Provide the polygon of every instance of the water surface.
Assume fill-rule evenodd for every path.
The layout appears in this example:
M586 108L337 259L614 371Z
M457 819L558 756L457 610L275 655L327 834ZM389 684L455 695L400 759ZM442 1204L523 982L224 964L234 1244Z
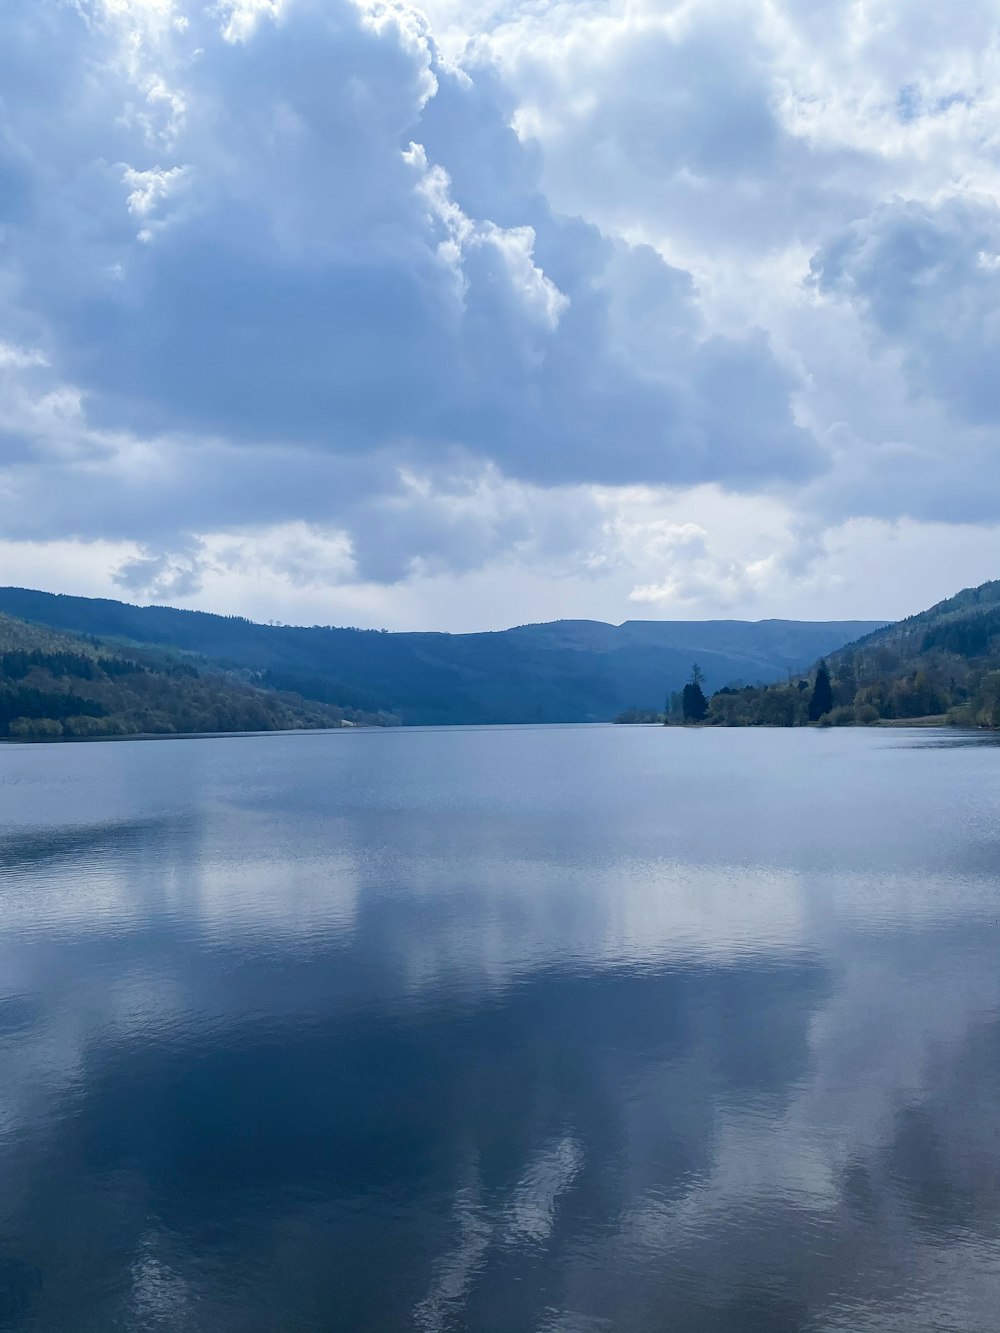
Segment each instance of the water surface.
M794 1330L995 1330L1000 1318L1000 748L912 731L782 732L552 727L369 732L215 740L0 747L0 1329L17 1333L438 1333L790 1333Z

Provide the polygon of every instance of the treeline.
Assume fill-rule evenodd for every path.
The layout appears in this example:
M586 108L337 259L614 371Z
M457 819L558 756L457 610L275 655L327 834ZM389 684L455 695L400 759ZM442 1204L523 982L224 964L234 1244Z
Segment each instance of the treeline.
M391 714L305 699L291 690L269 689L154 652L126 655L90 639L52 633L0 616L0 736L23 739L73 738L151 734L264 731L338 727L346 725L391 725L397 721Z
M954 725L1000 727L1000 608L968 614L947 610L939 623L927 623L927 612L839 651L809 674L775 685L725 688L715 693L707 704L704 721L723 726L759 725L780 726L869 724L939 718Z
M873 632L835 652L807 673L768 685L731 685L706 695L703 674L696 664L684 688L668 696L663 714L637 708L620 715L617 721L777 727L866 725L936 719L956 725L1000 728L1000 581L965 591L919 614Z
M78 679L93 680L96 673L102 672L111 678L141 672L145 669L140 663L123 658L109 656L102 658L74 652L45 652L37 649L29 651L22 649L0 653L0 678L10 681L24 680L35 668L40 668L56 678L73 677Z

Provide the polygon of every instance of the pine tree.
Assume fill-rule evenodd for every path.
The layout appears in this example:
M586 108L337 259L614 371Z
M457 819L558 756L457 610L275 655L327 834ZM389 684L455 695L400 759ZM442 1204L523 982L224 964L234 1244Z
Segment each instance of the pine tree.
M808 717L810 721L816 722L833 708L833 695L829 671L825 662L820 663L816 676L813 690L808 709Z
M683 714L685 721L692 721L699 722L704 720L708 709L708 701L702 688L703 674L699 666L695 664L693 668L691 681L684 686L682 700Z

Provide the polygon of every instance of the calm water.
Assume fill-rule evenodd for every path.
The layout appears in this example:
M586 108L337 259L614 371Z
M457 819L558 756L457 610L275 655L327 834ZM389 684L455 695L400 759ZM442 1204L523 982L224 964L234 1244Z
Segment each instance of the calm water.
M906 732L702 732L584 727L367 733L148 743L0 747L0 1329L40 1333L334 1333L459 1330L505 1333L789 1333L793 1330L996 1330L1000 1314L1000 747Z

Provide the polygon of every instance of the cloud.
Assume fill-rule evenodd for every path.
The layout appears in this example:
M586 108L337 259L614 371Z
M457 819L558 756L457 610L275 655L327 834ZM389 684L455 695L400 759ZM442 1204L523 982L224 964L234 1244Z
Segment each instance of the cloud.
M77 430L99 453L113 435L119 451L144 446L157 456L156 473L182 471L195 488L219 450L243 451L237 470L254 476L253 450L305 450L303 507L332 459L399 457L432 469L458 451L510 476L548 486L594 482L724 480L738 486L816 471L822 452L791 418L792 375L777 365L763 331L728 338L704 327L693 283L654 252L552 212L537 186L537 156L504 123L508 109L488 74L476 81L441 62L426 25L407 7L300 3L281 5L62 8L43 3L39 22L16 4L5 11L11 61L21 58L43 22L69 71L66 84L78 98L68 144L35 132L40 106L29 94L5 107L5 140L23 170L6 221L3 320L16 333L28 328L49 366L49 392L71 393L79 405ZM213 500L223 521L284 521L278 487L239 485ZM120 536L143 537L142 505L121 504ZM66 514L54 503L33 509L38 526L65 531ZM116 456L91 472L124 502ZM494 186L486 189L479 148L493 148ZM197 518L176 501L173 523L184 532ZM426 115L429 141L454 158L437 162L421 140ZM354 470L355 484L377 484L378 467ZM343 498L331 498L326 518L343 518ZM427 112L439 98L452 117ZM67 484L49 469L46 488ZM70 183L53 188L57 167Z
M202 586L197 560L192 556L181 553L162 553L155 555L131 557L122 562L115 574L115 581L126 593L150 601L172 601L183 600L199 592Z
M912 394L937 396L960 417L974 424L995 424L1000 417L1000 256L1000 209L994 200L956 197L931 205L920 201L895 199L834 237L815 257L812 268L819 289L854 303L881 340L898 349Z
M780 501L798 551L822 551L853 520L995 523L1000 516L1000 471L994 457L1000 232L994 128L1000 107L1000 42L994 5L972 0L952 22L930 4L723 0L668 7L658 0L558 3L346 0L8 0L0 16L0 536L14 542L96 542L125 554L106 572L133 596L214 597L237 549L282 587L352 586L376 614L394 599L375 590L522 566L549 580L554 605L574 562L582 584L623 565L618 526L607 524L602 495L660 494L664 529L694 521L706 485L764 515ZM747 524L742 549L707 555L692 542L662 554L653 535L620 599L644 595L657 609L755 605L793 568L783 538L767 548ZM299 559L284 556L289 533L307 534Z

